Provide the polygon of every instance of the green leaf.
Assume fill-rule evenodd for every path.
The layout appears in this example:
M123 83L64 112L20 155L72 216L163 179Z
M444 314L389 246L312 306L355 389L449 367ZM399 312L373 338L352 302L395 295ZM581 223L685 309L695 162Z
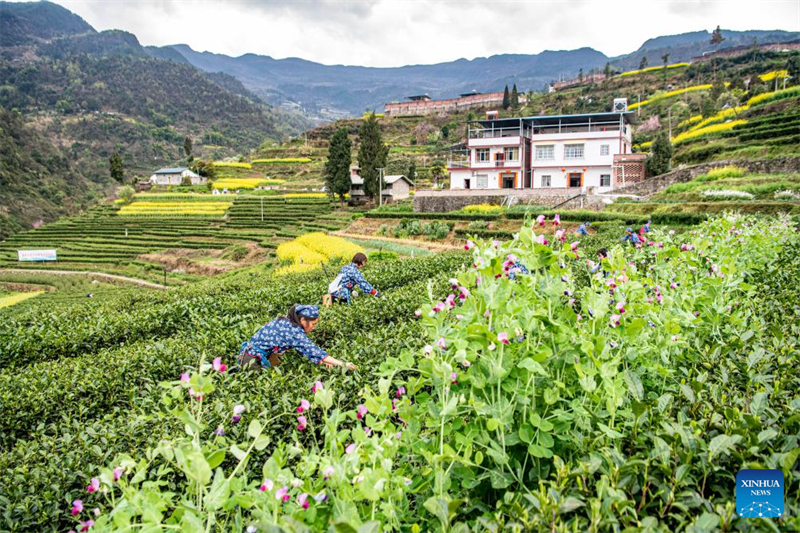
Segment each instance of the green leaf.
M528 447L528 452L535 457L542 458L549 458L553 455L551 450L542 446L535 444L530 444Z
M258 451L265 449L269 444L271 440L270 437L262 433L255 440L253 444L254 448Z
M669 408L670 404L672 403L673 397L671 394L667 393L659 397L657 402L657 406L658 410L662 413Z
M491 418L486 421L486 426L489 431L495 431L499 426L499 422L496 418Z
M785 476L788 476L792 469L795 463L800 455L800 446L781 455L780 464Z
M185 509L180 522L181 533L194 533L205 530L205 525L195 513L193 510L184 508Z
M423 503L425 509L438 518L441 524L445 527L449 524L449 514L447 501L441 498L431 497Z
M380 530L380 522L376 521L371 521L365 523L358 528L357 533L378 533Z
M761 443L771 440L779 433L775 430L770 428L760 432L758 436L758 442Z
M629 392L634 399L638 401L642 400L644 396L643 386L641 380L638 375L634 372L630 370L626 370L624 373L624 377L627 384Z
M248 435L253 438L255 438L262 433L263 429L262 425L258 419L253 419L250 423L248 427Z
M239 448L237 445L233 444L230 448L231 453L240 461L244 459L247 455L247 453Z
M483 453L481 451L477 451L474 457L474 462L477 466L478 465L482 464L484 457Z
M358 533L354 526L349 523L342 520L339 520L333 524L333 528L336 533Z
M548 376L548 374L542 365L532 358L525 358L517 365L521 368L525 369L543 376Z
M585 505L584 502L577 498L573 497L568 497L563 500L559 506L560 512L564 513L568 513L573 511Z
M689 386L685 384L680 384L680 388L683 394L690 403L694 403L696 402L696 398L693 390Z
M530 425L526 424L522 424L519 429L519 434L520 440L528 444L532 442L534 437L534 432Z
M552 448L554 445L554 439L550 433L544 431L540 431L538 435L537 442L540 445L546 448Z
M721 434L713 438L710 443L708 448L709 456L709 463L715 456L729 453L734 447L735 445L742 437L738 435L729 435Z
M226 451L222 449L214 452L207 457L207 461L211 469L214 469L221 464L225 457Z

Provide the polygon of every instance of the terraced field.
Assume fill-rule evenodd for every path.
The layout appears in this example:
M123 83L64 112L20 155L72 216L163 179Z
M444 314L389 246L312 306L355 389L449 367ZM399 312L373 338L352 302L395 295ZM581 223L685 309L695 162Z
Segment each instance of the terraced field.
M205 251L211 259L223 258L233 252L244 255L261 249L272 250L281 242L310 231L331 231L340 229L348 223L351 215L347 212L336 212L327 198L147 194L137 195L132 203L118 210L113 206L99 206L83 216L67 218L31 231L15 235L0 244L0 267L88 270L119 273L145 279L161 280L165 266L148 254L160 254L178 250L198 261ZM50 263L18 263L17 249L58 249L58 261ZM195 281L199 276L170 267L176 281Z

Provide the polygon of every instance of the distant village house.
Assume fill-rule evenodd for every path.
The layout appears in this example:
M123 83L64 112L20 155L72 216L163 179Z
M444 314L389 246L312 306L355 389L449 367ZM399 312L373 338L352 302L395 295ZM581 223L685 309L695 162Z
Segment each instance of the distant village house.
M389 175L383 177L382 183L383 187L382 195L384 202L395 201L405 199L410 197L410 193L413 183L404 175ZM350 170L351 187L350 192L351 199L355 201L365 201L366 197L363 187L364 183L359 173L360 168L356 165L351 165Z
M423 115L453 112L471 108L497 106L503 103L504 92L481 93L474 92L461 94L458 98L434 100L427 94L410 96L406 102L393 102L385 104L384 111L384 116L398 116ZM521 93L518 97L521 104L526 101L525 95Z
M183 185L184 179L188 179L192 185L201 185L206 184L207 178L199 175L187 168L183 167L178 167L174 168L163 168L155 171L148 180L155 185L165 186L172 185Z

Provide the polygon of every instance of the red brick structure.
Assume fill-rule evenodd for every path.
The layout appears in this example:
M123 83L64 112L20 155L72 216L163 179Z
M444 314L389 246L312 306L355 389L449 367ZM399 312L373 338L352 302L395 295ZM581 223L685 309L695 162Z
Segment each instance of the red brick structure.
M504 92L493 92L491 93L477 93L463 94L458 98L435 100L426 95L422 95L409 97L409 101L385 103L384 116L397 116L422 115L451 112L469 108L497 106L502 105ZM524 94L519 94L519 102L524 103L526 99Z
M645 177L645 171L644 162L647 156L644 154L616 154L613 159L613 178L615 187L634 184L644 181Z

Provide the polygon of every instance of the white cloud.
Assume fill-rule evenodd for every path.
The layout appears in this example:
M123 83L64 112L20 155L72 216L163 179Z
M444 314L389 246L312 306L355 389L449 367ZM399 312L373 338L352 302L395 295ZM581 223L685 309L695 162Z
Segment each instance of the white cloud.
M222 1L202 0L55 0L81 16L97 29L122 29L135 34L144 45L189 44L193 49L237 56L250 52L279 58L298 57L323 63L374 66L425 64L506 53L537 53L547 49L572 49L588 46L612 56L635 51L647 38L712 28L720 24L724 30L777 29L800 31L800 4L797 0L699 1L507 0L241 0Z

